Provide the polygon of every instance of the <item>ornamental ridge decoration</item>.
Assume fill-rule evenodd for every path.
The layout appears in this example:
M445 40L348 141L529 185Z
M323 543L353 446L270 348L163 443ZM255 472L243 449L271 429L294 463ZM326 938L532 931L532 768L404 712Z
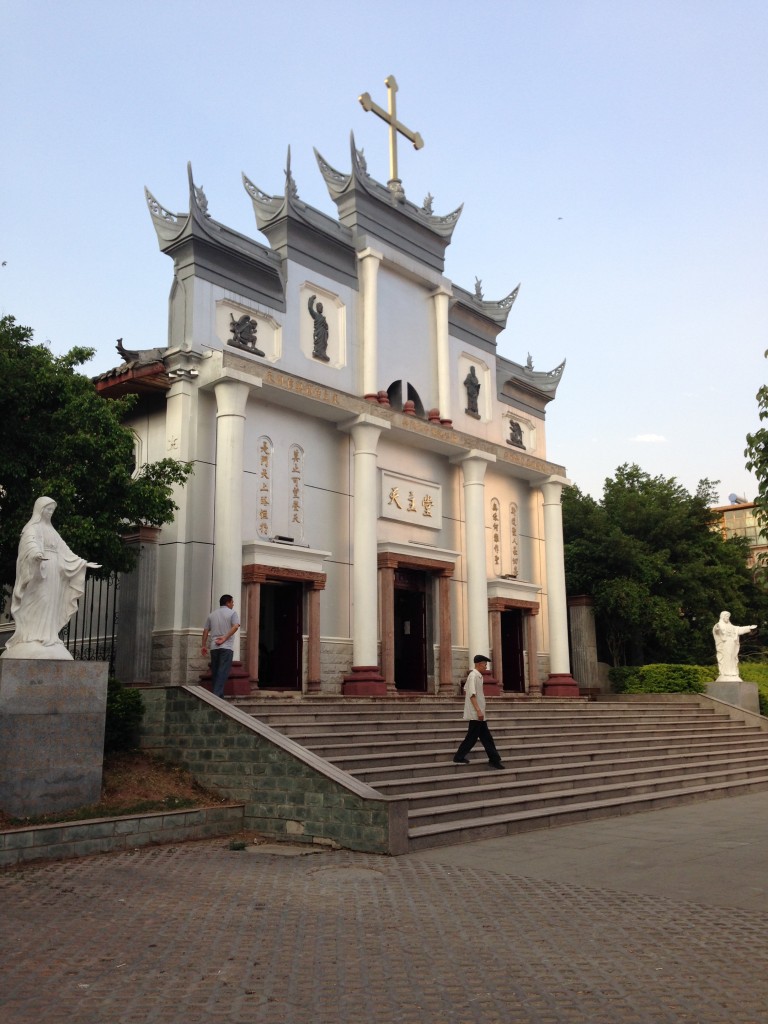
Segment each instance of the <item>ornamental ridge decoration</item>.
M149 190L145 186L145 197L150 211L153 216L168 223L175 224L179 223L179 217L166 209L158 202Z

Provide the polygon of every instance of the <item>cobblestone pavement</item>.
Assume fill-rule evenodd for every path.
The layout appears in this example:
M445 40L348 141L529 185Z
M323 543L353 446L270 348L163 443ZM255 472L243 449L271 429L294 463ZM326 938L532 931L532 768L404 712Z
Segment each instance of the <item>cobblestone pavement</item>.
M285 857L254 848L233 852L226 841L214 840L14 869L0 875L0 1010L4 1024L237 1024L578 1024L765 1024L767 1018L766 913L530 878L481 867L459 866L407 857L392 859L340 851Z

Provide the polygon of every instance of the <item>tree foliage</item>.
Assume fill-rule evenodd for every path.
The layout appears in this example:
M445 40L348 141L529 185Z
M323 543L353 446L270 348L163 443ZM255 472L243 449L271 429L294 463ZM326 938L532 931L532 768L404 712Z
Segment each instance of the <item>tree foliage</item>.
M114 400L101 398L89 378L75 370L94 354L89 348L77 347L57 358L45 346L32 344L32 331L8 315L0 320L0 429L3 433L0 460L0 583L13 584L18 538L38 496L48 495L58 503L53 523L72 549L89 560L102 564L105 571L130 569L131 556L120 540L128 527L142 524L160 526L171 521L177 508L173 498L173 487L184 483L192 469L189 465L166 459L143 467L136 477L133 473L134 443L132 434L122 424L122 419L136 401L133 395Z
M747 446L744 453L746 460L746 468L755 474L758 482L758 494L755 502L758 519L764 527L768 527L768 426L763 426L754 433L746 435ZM759 419L763 422L768 419L768 386L764 385L759 390L756 395ZM768 350L764 355L768 358Z
M713 660L712 628L723 608L731 611L734 621L757 622L768 613L764 592L756 586L747 565L748 544L744 538L723 539L710 506L717 502L713 484L703 479L693 496L673 478L651 477L636 465L619 466L614 477L606 480L602 499L598 502L575 487L565 489L563 500L566 579L570 595L585 594L593 598L600 655L615 665L655 662L699 663Z

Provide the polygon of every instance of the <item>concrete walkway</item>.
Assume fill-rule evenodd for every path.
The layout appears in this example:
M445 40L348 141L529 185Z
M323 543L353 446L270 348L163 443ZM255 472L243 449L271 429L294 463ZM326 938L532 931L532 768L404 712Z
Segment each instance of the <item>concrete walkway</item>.
M207 1024L219 1021L258 1024L722 1024L764 1024L768 1019L766 856L768 833L768 794L758 794L393 858L252 844L240 853L220 839L13 869L0 876L0 1011L6 1024Z

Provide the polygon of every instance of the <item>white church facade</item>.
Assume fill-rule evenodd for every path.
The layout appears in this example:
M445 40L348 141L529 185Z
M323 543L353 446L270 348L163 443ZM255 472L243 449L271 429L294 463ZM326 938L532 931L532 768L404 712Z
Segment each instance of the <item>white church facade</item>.
M350 172L340 172L316 157L338 216L332 217L302 202L288 162L284 195L271 196L243 177L263 243L213 220L189 169L189 210L172 214L147 191L148 207L161 249L173 262L167 348L122 353L126 361L96 382L105 396L133 391L140 397L130 419L139 462L169 457L193 463L194 473L178 494L179 512L158 537L152 607L151 683L196 683L206 668L199 643L206 615L223 593L233 593L242 621L233 686L341 695L454 695L477 652L492 655L490 692L571 695L578 691L570 673L560 497L566 471L546 457L545 411L556 392L563 366L545 373L498 355L497 346L517 293L498 301L485 300L479 280L471 292L444 277L444 257L462 210L442 217L406 198L399 181L382 184L371 177L352 139Z

